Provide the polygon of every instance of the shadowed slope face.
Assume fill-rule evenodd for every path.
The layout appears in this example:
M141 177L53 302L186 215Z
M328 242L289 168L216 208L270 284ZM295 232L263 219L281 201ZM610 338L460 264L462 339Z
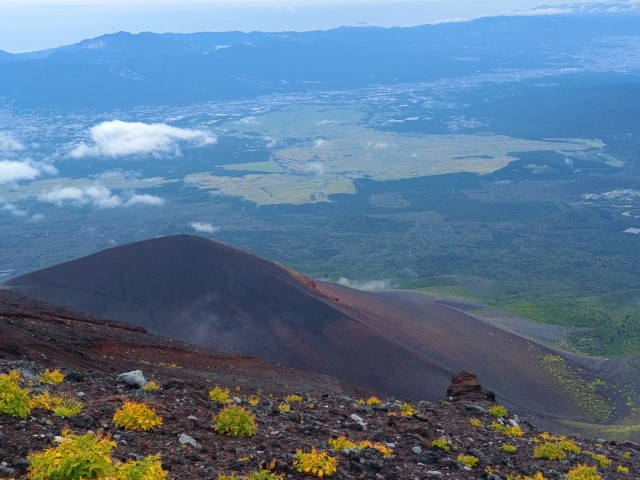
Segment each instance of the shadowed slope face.
M95 314L114 318L141 326L151 332L227 352L237 351L288 366L338 376L356 385L374 388L385 393L395 393L416 398L440 398L450 378L450 373L432 366L426 361L418 359L401 345L380 335L336 309L327 298L315 290L315 283L278 265L202 237L181 235L156 239L103 251L93 255L11 280L7 286L20 293ZM425 383L425 378L437 381Z
M620 366L599 362L592 368L584 358L580 367L570 357L560 357L547 348L442 305L431 303L418 293L394 292L372 294L322 282L316 283L281 266L201 237L183 235L161 238L107 250L97 254L11 280L7 285L20 293L139 325L155 333L228 352L237 351L291 367L337 376L357 386L374 389L380 393L416 399L440 400L452 374L462 370L475 371L485 386L496 391L500 399L524 412L585 422L612 422L625 416L624 398L613 390L620 387ZM597 391L589 383L594 381L596 368L610 391Z

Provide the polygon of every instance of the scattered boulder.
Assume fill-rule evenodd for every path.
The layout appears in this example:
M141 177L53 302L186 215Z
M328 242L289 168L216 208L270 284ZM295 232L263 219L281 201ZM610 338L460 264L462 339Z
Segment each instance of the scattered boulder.
M198 442L188 435L184 433L183 433L179 436L179 440L180 445L188 445L194 448L199 449L201 448L201 446Z
M447 397L466 397L480 395L482 392L481 386L478 381L476 374L463 371L454 376L447 390Z
M127 372L119 375L116 380L119 383L123 383L133 388L141 388L145 386L147 382L141 370L136 370L134 371Z

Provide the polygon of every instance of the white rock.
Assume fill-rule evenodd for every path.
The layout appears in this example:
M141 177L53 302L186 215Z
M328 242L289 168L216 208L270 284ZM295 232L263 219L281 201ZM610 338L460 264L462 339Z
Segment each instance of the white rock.
M201 448L200 444L191 437L190 436L183 433L179 436L179 443L182 445L189 445L193 447L194 448L199 449Z
M133 387L140 388L144 387L147 382L141 370L136 370L121 374L116 378L117 382L124 383Z
M355 414L353 414L349 417L354 421L360 423L364 423L364 420L359 416Z

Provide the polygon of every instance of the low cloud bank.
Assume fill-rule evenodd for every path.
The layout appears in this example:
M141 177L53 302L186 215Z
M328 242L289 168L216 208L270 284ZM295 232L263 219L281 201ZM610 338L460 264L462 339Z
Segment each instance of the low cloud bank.
M392 288L391 282L387 280L377 280L363 281L351 280L345 277L341 277L336 283L345 286L359 290L366 291L382 290L385 289Z
M103 156L115 158L135 155L150 154L155 156L164 155L180 155L180 145L201 146L215 144L217 141L216 137L202 130L188 129L183 129L160 123L152 124L114 120L101 123L91 128L90 133L92 144L81 143L70 152L71 158L80 158L96 156Z
M194 230L195 231L199 233L207 233L211 234L216 232L220 230L220 228L213 225L209 223L199 222L194 222L190 224L192 225L191 226Z
M64 206L68 205L77 206L91 206L104 209L122 207L127 208L135 206L160 206L164 205L164 200L160 197L149 195L141 195L133 193L123 194L115 194L109 189L102 185L92 185L83 187L72 186L68 187L58 187L46 193L36 196L37 200L59 206Z
M49 164L39 162L25 161L4 160L0 162L0 184L11 183L28 180L33 180L43 174L57 174L57 169Z

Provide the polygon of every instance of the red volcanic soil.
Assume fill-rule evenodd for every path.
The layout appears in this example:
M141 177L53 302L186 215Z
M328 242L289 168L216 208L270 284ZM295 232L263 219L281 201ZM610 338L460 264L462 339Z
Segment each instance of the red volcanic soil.
M626 478L640 471L640 446L632 443L605 443L574 437L579 453L570 452L563 462L532 458L540 432L524 419L512 415L500 420L488 411L494 405L484 397L474 375L462 372L448 389L455 398L440 403L419 402L407 404L389 398L371 406L356 399L365 395L334 379L273 366L263 361L237 355L221 354L146 333L141 328L67 310L0 290L0 375L13 371L20 375L19 385L32 396L46 392L53 396L64 395L82 401L82 412L65 419L44 408L34 408L24 420L0 411L0 478L29 479L29 455L57 447L56 437L68 430L79 436L94 432L113 441L112 462L121 462L158 454L169 479L177 479L252 478L259 469L272 468L274 478L301 479L310 477L295 470L293 459L298 449L309 453L313 447L336 458L336 473L330 478L343 479L370 478L396 479L413 478L497 479L530 477L540 471L548 479L559 479L582 463L596 468L603 479ZM232 438L215 431L213 419L225 405L211 401L207 392L215 385L231 389L233 400L254 415L257 429L253 437ZM148 404L164 421L150 431L126 431L113 425L114 412L130 399ZM131 389L116 381L116 374L138 368L158 385L156 390ZM354 442L370 441L388 448L389 457L374 448L331 450L330 439L344 436ZM62 383L50 385L37 381L46 368L60 370L65 376ZM519 425L521 436L508 436L496 426ZM457 459L461 454L478 460L473 468L466 467ZM598 466L594 452L611 461L611 466ZM444 451L433 445L434 440L446 440L450 451ZM183 433L198 444L181 444ZM284 398L293 392L299 395L300 401ZM509 443L511 452L501 448ZM288 412L279 407L288 404Z
M441 400L452 375L462 370L475 371L501 402L535 417L571 419L575 421L612 423L628 412L623 394L617 392L621 366L598 361L599 375L609 391L595 392L593 398L582 398L582 389L595 378L587 360L578 365L571 356L562 359L560 368L548 359L557 352L446 306L432 303L417 292L366 293L333 284L312 281L282 266L202 237L179 235L122 246L11 280L6 287L24 294L95 314L114 318L144 327L148 331L217 350L255 356L276 364L336 376L357 387L370 389L381 395L432 401Z

